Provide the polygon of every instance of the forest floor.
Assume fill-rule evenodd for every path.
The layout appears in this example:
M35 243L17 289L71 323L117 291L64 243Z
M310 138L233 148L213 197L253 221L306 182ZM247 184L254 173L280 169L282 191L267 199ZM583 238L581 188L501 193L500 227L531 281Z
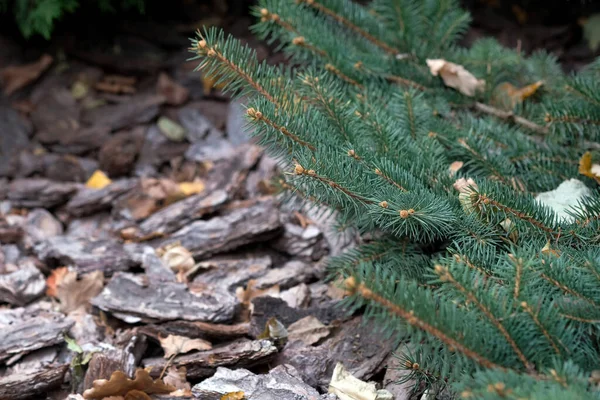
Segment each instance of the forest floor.
M362 321L360 310L351 314L340 305L344 292L333 282L324 281L326 259L355 246L360 240L350 232L335 232L332 217L318 209L304 210L295 202L283 202L274 184L279 173L276 162L264 153L244 129L244 109L240 101L232 101L197 73L186 47L196 24L170 25L131 21L115 26L115 34L91 45L89 40L65 35L38 49L27 48L6 36L0 36L0 80L4 94L0 96L0 351L0 399L80 399L86 389L86 398L137 399L242 399L290 399L336 399L327 393L332 379L347 390L388 390L396 400L422 397L422 390L412 390L412 383L397 384L402 375L395 354L404 350ZM485 33L495 33L508 45L532 49L546 46L563 58L566 68L578 68L592 59L566 27L506 29L508 22L496 33L494 20L484 27L476 22L464 41L468 43ZM249 19L209 17L199 8L195 21L216 23L257 49L258 56L274 64L284 59L249 34ZM343 367L359 380L376 382L376 386L359 389L359 382L344 375ZM378 392L379 399L389 398L385 391Z

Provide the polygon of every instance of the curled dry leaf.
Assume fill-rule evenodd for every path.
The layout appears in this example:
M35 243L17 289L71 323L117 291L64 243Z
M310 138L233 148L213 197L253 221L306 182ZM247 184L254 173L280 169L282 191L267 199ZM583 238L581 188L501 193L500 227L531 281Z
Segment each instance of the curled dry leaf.
M278 296L280 292L280 288L278 284L271 287L264 289L255 289L256 280L249 280L245 289L242 287L238 287L236 290L236 295L239 301L245 305L249 305L252 299L258 297L271 295L272 296Z
M459 200L464 211L468 214L474 211L474 207L473 203L472 196L478 188L477 184L475 182L472 178L464 179L466 178L461 178L456 180L453 186L459 193Z
M84 399L95 399L99 400L111 396L125 396L132 391L140 391L146 394L166 394L174 391L175 387L166 384L160 380L155 380L151 378L147 369L137 369L133 380L128 378L126 374L120 371L114 371L109 380L101 379L94 381L91 389L86 390L83 394Z
M92 175L86 182L86 187L93 189L101 189L109 185L112 181L104 172L100 170L96 170Z
M165 353L164 357L169 358L174 355L183 354L195 350L208 350L212 349L212 344L206 340L200 339L193 339L183 336L169 335L165 338L159 337L160 343Z
M322 323L314 316L307 316L289 325L287 329L289 341L294 341L298 340L307 345L311 345L316 343L323 338L327 337L330 333L330 328Z
M426 61L432 75L437 76L441 76L446 86L453 88L466 95L472 97L484 89L485 81L477 78L462 66L442 59L428 59Z
M508 82L500 84L496 89L493 98L493 103L498 106L504 109L511 110L517 105L523 102L527 98L535 94L539 88L543 85L543 81L539 81L521 88L518 88Z
M451 177L456 175L456 174L460 168L462 168L464 164L462 161L454 161L449 167L450 175Z
M341 363L337 363L332 376L328 390L328 392L336 395L341 400L393 400L394 396L387 390L383 389L377 390L375 383L371 382L365 382L353 376Z
M52 64L53 60L52 56L45 54L40 57L38 61L32 63L19 66L9 66L1 70L0 71L0 79L4 88L4 93L8 96L27 85L35 80Z
M178 242L169 245L157 250L157 254L160 256L162 261L172 270L177 273L178 282L185 282L185 274L195 266L195 263L192 254Z
M592 154L586 151L580 159L579 164L579 173L595 180L600 183L600 164L592 164Z

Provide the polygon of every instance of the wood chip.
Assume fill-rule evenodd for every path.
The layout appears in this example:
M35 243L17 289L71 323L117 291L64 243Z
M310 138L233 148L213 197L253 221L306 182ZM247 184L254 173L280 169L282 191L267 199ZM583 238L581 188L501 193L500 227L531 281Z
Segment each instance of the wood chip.
M145 321L149 322L181 319L191 321L224 322L232 320L237 301L235 297L221 288L205 288L198 293L192 293L186 285L173 282L152 283L136 275L125 273L116 273L100 295L92 300L92 304L101 309L129 322Z
M186 367L188 375L189 380L205 378L214 374L217 367L224 366L239 368L245 368L254 366L268 362L277 352L277 348L268 340L250 340L242 339L223 346L216 347L211 350L182 356L178 356L173 359L172 364L178 368ZM156 357L142 360L144 367L152 367L152 375L157 376L168 361L161 357Z

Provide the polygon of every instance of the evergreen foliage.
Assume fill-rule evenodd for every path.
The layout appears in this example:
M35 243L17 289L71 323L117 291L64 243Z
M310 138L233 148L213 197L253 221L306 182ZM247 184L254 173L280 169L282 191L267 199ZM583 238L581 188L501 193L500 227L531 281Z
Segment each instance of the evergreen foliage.
M80 5L80 0L0 0L0 11L13 13L16 22L25 39L35 35L40 35L46 39L50 39L55 23L65 15L75 12ZM104 12L116 12L118 9L137 8L140 12L144 12L144 0L125 0L121 1L105 0L95 0L94 2L99 9Z
M580 175L578 160L600 140L600 60L576 75L564 75L553 56L540 51L530 56L503 47L493 39L479 40L470 49L458 47L457 40L468 27L470 16L458 7L458 0L374 0L365 7L347 0L261 0L253 12L258 19L253 31L288 54L294 67L272 66L258 61L255 52L215 28L199 33L191 47L204 74L217 75L232 93L250 98L246 113L256 135L286 169L280 183L293 194L336 211L340 227L352 226L364 235L364 245L329 262L331 277L343 279L349 292L348 304L362 309L392 335L419 345L417 353L404 355L409 377L437 388L448 384L460 398L471 399L567 399L600 398L597 388L600 361L597 337L600 318L600 199L594 174ZM571 210L572 220L559 219L551 209L533 200L537 193L549 191L570 178L582 179L595 194ZM446 59L462 66L486 83L484 91L471 98L449 88L428 70L426 59ZM508 82L519 88L541 80L545 83L534 97L507 107L498 105L497 88ZM452 187L457 178L471 178L475 184L460 193ZM448 169L453 162L465 163L455 174Z

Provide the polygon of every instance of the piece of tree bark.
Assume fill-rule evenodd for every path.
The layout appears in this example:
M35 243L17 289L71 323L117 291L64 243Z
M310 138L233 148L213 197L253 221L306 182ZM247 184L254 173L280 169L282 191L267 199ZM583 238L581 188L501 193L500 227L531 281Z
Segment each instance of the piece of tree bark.
M268 198L259 201L249 207L234 209L225 215L213 218L207 221L196 221L174 233L170 238L153 241L153 246L160 247L175 242L179 242L197 258L207 257L211 255L234 249L247 244L263 241L273 237L281 227L278 208L274 199Z
M77 194L70 199L65 208L66 212L75 217L82 217L102 211L110 209L114 201L120 196L133 189L136 185L138 179L124 179L115 181L101 189L82 188Z
M45 279L41 272L36 268L32 261L22 263L18 270L8 274L0 275L0 302L4 302L15 305L20 306L27 304L43 294L46 287Z
M38 370L28 370L5 376L0 378L0 399L22 400L23 399L39 398L49 391L61 385L65 375L69 368L69 364L57 364L46 366Z
M91 125L96 125L109 127L113 131L126 128L134 125L151 121L159 113L159 106L165 102L165 98L163 96L139 94L133 97L127 101L119 104L105 106L83 111L83 121Z
M125 248L123 244L113 239L99 240L94 240L87 238L80 237L76 238L71 236L62 235L50 238L35 245L34 250L39 259L52 266L59 266L70 265L75 266L80 273L85 273L93 271L100 270L107 274L111 274L117 271L125 271L131 268L139 266L139 264Z
M244 286L249 280L259 278L269 273L272 262L271 257L265 256L263 257L248 257L240 258L226 257L219 259L209 260L198 264L198 269L206 271L196 276L193 280L196 283L201 283L211 285L219 285L226 288L231 291L235 291L237 287Z
M20 224L14 223L3 216L0 216L0 243L6 244L13 243L18 243L22 238L24 234L23 228Z
M99 152L98 159L101 170L105 172L111 177L115 177L128 174L134 167L138 154L142 147L144 140L144 135L145 131L144 127L137 127L129 131L118 132L105 142Z
M63 314L55 313L42 313L34 317L15 320L12 324L4 326L0 325L3 339L0 342L0 361L5 360L16 355L22 355L30 352L34 350L64 342L64 338L63 334L68 331L74 322L65 318Z
M178 356L173 359L172 364L178 368L182 367L186 367L188 379L200 379L213 375L217 367L222 366L226 366L232 368L247 368L266 363L277 353L277 349L270 340L253 340L241 339L224 346L216 347L211 350ZM157 377L168 361L162 357L155 357L142 360L143 367L152 367L151 375Z
M384 368L387 358L396 347L396 339L387 337L379 330L374 330L372 326L365 324L360 316L341 325L340 329L333 337L326 339L320 346L308 346L300 341L289 342L278 355L273 365L289 364L295 367L300 373L304 381L314 387L318 387L322 390L327 390L335 365L340 361L357 379L368 380Z
M143 221L135 232L134 237L138 239L153 235L164 235L169 234L185 226L191 222L213 212L223 205L228 200L228 196L226 192L222 190L217 190L212 192L204 192L174 203L156 212Z
M147 341L145 335L133 334L123 348L116 348L94 353L88 365L84 380L83 387L84 390L91 388L94 381L98 379L104 379L109 380L113 372L120 371L124 373L129 377L133 379L135 371L147 346Z
M101 294L92 300L93 305L130 323L142 321L151 322L183 319L190 321L223 322L231 321L234 315L235 308L238 303L237 298L223 289L203 287L196 294L184 284L172 282L151 282L144 276L122 273L116 273Z
M17 179L12 181L9 186L8 198L14 207L33 208L44 208L49 209L67 202L76 192L79 189L80 185L74 183L58 182L45 179L37 179Z
M176 321L171 321L158 325L148 325L140 328L139 332L158 339L159 335L165 337L169 335L175 335L193 338L199 338L207 340L213 343L218 342L223 342L249 335L250 323L241 323L233 325L217 324L197 321L195 322L178 320Z

